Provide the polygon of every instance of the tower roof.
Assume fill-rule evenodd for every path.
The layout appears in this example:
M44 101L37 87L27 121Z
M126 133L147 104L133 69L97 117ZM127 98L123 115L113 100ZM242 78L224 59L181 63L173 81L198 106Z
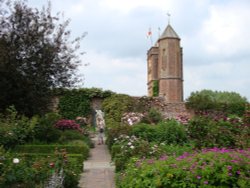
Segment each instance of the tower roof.
M179 37L170 24L168 24L166 28L160 37L159 40L166 38L172 38L181 39Z

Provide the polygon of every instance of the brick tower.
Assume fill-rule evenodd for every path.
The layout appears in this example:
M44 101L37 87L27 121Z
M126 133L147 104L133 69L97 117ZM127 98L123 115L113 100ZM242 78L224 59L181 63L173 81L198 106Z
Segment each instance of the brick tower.
M155 46L150 48L147 55L148 57L147 61L148 65L148 96L156 96L163 97L166 102L183 102L183 77L182 54L182 49L180 46L180 39L169 23L166 28L162 34L159 38Z

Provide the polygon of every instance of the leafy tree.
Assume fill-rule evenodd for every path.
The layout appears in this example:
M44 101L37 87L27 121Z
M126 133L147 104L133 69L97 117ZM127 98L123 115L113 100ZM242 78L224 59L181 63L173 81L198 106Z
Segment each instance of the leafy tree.
M67 28L69 20L61 22L59 13L55 16L51 16L51 7L50 3L41 10L30 8L26 5L26 1L22 1L0 0L0 105L0 111L13 104L18 111L30 116L34 114L42 114L46 111L50 102L51 92L52 88L65 87L72 87L79 80L76 74L77 65L81 62L79 58L82 53L78 53L81 39L86 35L70 40L70 32Z
M201 90L203 91L192 92L190 96L187 99L187 106L190 108L197 110L213 110L222 111L226 113L227 114L234 114L242 116L244 113L246 104L248 103L247 99L239 94L235 92L228 92L224 91L224 92L219 91L205 90Z

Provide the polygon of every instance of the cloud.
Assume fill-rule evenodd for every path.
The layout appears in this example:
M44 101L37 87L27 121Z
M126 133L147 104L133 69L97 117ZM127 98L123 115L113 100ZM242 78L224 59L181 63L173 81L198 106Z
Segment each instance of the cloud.
M119 93L123 93L138 96L146 95L146 82L147 84L146 75L146 62L138 58L137 59L131 58L114 58L107 55L93 51L86 53L84 61L90 63L89 66L80 68L79 72L84 73L85 80L84 87L96 87L114 91Z
M91 63L88 67L81 68L80 70L85 76L85 86L90 87L99 87L133 95L147 95L147 82L146 78L147 70L146 54L150 46L150 41L146 39L146 34L150 26L152 29L154 43L158 37L158 26L163 31L167 25L168 19L165 13L170 12L171 16L171 24L180 37L184 55L184 79L185 97L189 96L192 91L206 89L236 91L250 99L249 77L250 63L250 34L249 30L250 26L250 1L246 0L223 0L219 1L203 0L153 0L128 0L124 1L120 0L74 0L70 1L52 0L52 7L54 12L63 11L66 17L71 19L70 29L73 36L78 36L82 33L87 31L88 35L83 39L81 47L87 54L83 56L83 63ZM37 0L28 0L35 6L46 4L47 0L35 1Z
M249 62L243 61L239 61L237 65L233 62L219 62L210 64L202 65L193 65L186 67L184 74L185 86L185 98L187 98L192 91L198 91L204 89L208 89L222 91L235 91L248 98L250 98L248 88L246 86L250 85L249 73L249 69L242 69L242 67L247 67Z
M201 37L203 41L204 47L206 51L209 55L216 56L226 56L226 57L244 53L249 52L250 45L250 41L245 38L250 38L250 34L249 30L250 24L250 11L249 13L250 1L233 1L229 3L221 5L212 5L210 9L210 15L209 19L204 22L201 31Z

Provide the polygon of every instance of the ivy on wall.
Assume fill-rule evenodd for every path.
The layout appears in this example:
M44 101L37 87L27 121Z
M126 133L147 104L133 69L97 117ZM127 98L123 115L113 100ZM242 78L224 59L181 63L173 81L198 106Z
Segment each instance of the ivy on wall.
M158 80L154 80L153 83L153 96L155 97L159 96L159 81Z
M69 119L74 119L78 116L85 117L91 114L92 109L91 108L91 99L96 97L101 98L105 98L110 96L113 92L108 90L104 91L102 89L96 88L83 88L81 89L58 89L55 93L56 95L60 95L59 105L58 106L59 112L62 116L63 117Z

